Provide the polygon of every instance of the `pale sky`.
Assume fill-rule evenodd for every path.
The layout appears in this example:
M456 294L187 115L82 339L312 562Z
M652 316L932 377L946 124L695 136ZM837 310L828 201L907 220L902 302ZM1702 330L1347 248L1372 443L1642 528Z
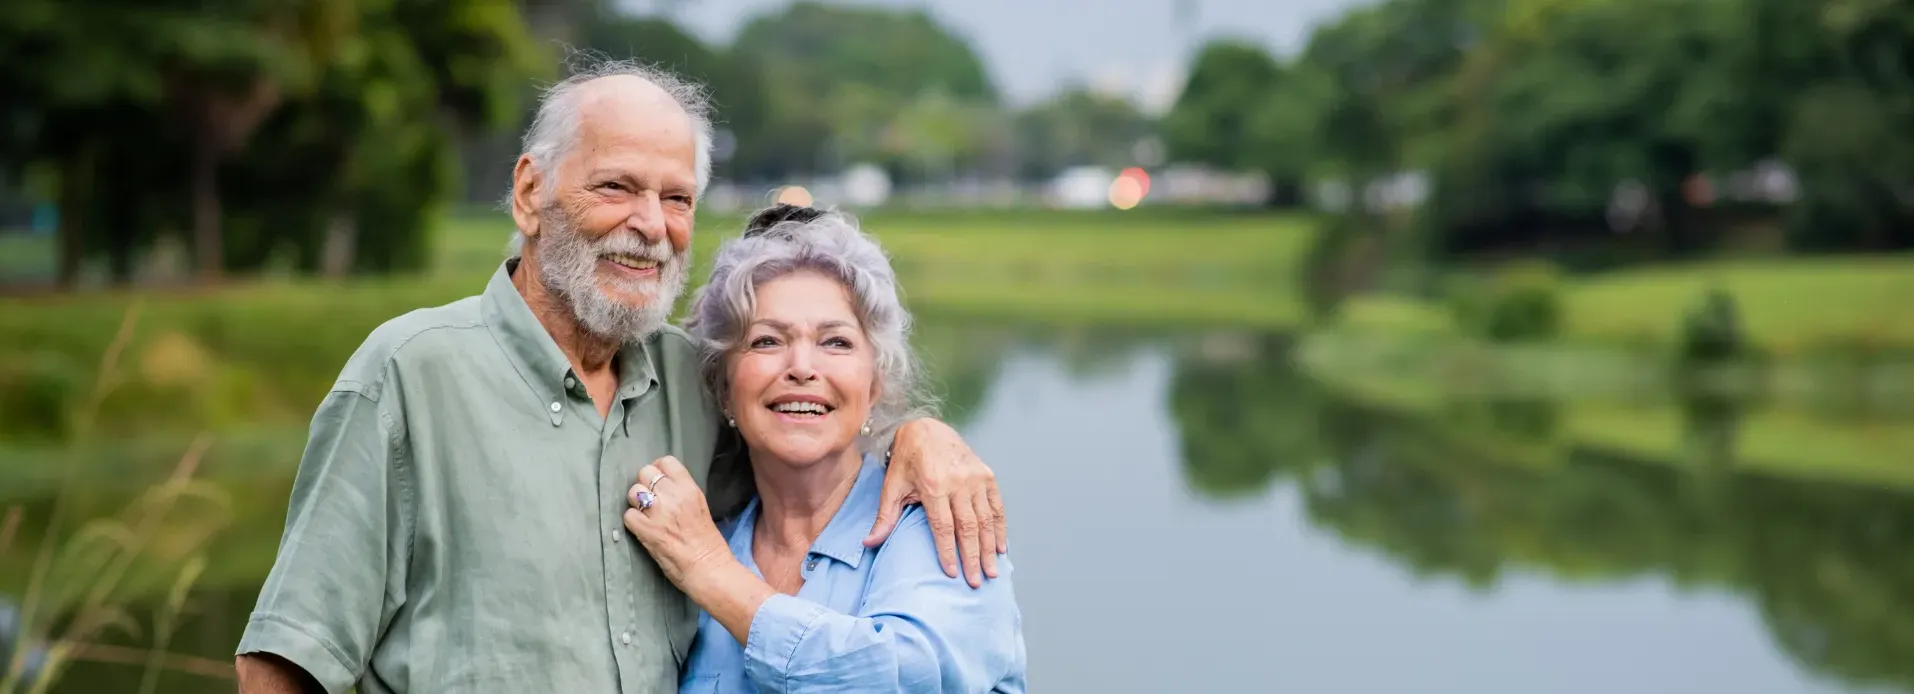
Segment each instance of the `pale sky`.
M1175 97L1188 60L1203 39L1231 35L1261 43L1279 55L1301 49L1310 28L1369 0L847 0L843 3L926 8L947 27L966 37L980 54L999 89L1013 104L1022 105L1044 98L1066 84L1077 83L1130 95L1147 109L1164 109ZM705 40L726 45L746 19L787 6L791 0L683 0L674 19ZM659 0L619 0L628 9L642 12L652 9ZM1179 22L1178 5L1193 7L1194 23L1187 27Z

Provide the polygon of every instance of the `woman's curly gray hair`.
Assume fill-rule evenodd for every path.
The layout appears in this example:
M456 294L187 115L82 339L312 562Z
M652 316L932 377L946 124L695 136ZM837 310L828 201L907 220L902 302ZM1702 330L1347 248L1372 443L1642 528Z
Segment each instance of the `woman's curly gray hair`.
M778 277L808 270L837 280L851 295L853 308L874 351L879 390L870 415L870 433L859 436L860 452L881 452L898 426L918 416L934 416L935 404L925 385L923 368L908 342L912 320L902 301L894 272L882 248L859 228L855 219L842 212L780 205L755 214L742 237L725 241L718 249L708 282L694 294L686 327L700 349L702 376L720 402L729 402L729 364L755 314L756 288Z

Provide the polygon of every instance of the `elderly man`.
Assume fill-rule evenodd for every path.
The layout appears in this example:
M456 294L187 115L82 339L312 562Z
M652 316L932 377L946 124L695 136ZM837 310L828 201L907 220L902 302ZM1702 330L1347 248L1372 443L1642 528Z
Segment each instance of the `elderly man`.
M666 73L615 63L574 75L548 92L515 169L511 208L518 229L514 249L480 296L406 314L377 328L347 364L313 419L277 558L236 652L241 692L459 692L663 693L673 691L697 625L695 608L665 578L620 522L638 468L668 454L683 462L720 510L748 495L749 474L722 447L719 411L697 377L696 352L684 333L664 323L685 283L695 205L708 177L709 121L701 90ZM899 430L885 487L886 509L866 542L881 542L906 499L920 499L936 521L945 572L957 581L959 564L973 586L994 572L1003 512L990 473L947 425L921 419Z

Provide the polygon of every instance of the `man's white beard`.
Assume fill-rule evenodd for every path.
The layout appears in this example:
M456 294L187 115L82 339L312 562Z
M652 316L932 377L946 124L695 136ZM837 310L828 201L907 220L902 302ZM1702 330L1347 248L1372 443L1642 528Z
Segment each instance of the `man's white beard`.
M664 325L686 284L690 252L673 253L668 239L649 244L630 234L611 234L595 241L586 238L557 205L548 205L540 214L542 232L537 238L541 284L570 308L579 328L591 336L626 344L640 341ZM600 288L596 264L601 256L620 252L659 262L656 279L637 281L608 278L626 292L648 297L643 306L632 307L613 299Z

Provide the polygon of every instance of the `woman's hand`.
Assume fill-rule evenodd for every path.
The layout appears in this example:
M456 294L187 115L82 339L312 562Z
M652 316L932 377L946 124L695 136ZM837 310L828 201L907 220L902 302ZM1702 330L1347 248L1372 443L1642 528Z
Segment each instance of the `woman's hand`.
M690 591L689 582L694 580L700 572L733 560L728 545L712 520L705 496L687 469L675 457L665 456L640 469L637 476L638 483L627 491L627 502L632 506L623 513L624 526L640 541L669 579L682 590Z

